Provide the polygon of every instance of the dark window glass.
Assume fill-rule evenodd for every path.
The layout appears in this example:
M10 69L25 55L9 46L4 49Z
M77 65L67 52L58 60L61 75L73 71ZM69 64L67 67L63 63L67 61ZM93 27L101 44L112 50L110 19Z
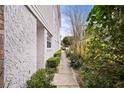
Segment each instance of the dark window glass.
M52 37L50 33L48 31L47 34L47 48L51 48L51 41Z

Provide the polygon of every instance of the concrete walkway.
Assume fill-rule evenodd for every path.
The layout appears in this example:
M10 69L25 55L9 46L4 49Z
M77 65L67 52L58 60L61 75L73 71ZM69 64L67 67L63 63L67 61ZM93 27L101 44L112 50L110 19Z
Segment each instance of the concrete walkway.
M58 68L59 69L58 73L56 73L53 80L53 84L58 86L56 87L58 88L79 88L79 86L77 82L75 74L73 70L70 66L69 61L66 57L66 55L64 51L62 51L61 60L60 64Z

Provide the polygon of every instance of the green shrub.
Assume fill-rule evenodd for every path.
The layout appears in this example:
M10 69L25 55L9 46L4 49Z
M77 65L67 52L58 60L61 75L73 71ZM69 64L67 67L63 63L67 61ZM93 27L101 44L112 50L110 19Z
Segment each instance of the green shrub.
M91 11L88 17L88 19L87 21L89 22L86 29L86 33L87 33L85 37L86 37L85 41L86 43L84 47L85 47L83 54L83 61L84 59L83 65L81 69L82 80L84 81L83 85L85 86L83 87L94 87L98 88L99 86L100 88L107 87L105 88L111 87L109 88L118 87L124 87L124 33L122 28L124 27L124 23L121 22L116 25L118 21L116 20L124 20L122 17L118 17L121 15L123 15L123 13L120 13L119 15L115 15L113 16L113 14L118 14L123 8L124 10L124 7L116 6L94 6L94 7ZM100 14L102 13L104 17L105 16L107 17L105 21L103 17L99 17L101 16ZM106 12L107 9L112 12ZM96 28L96 25L103 25L101 26L97 26ZM115 9L118 9L118 11L115 11ZM113 23L113 18L115 18L114 21ZM112 15L113 17L111 19L111 17ZM95 17L92 16L96 15L95 16Z
M56 68L60 62L60 58L58 57L52 57L48 59L47 62L47 67L50 68Z
M41 69L39 70L35 73L32 75L31 80L29 80L25 83L27 83L27 87L30 88L49 88L56 87L52 85L51 82L50 78L49 78L48 74L47 74L45 69Z
M52 82L55 72L56 74L57 69L56 71L56 68L46 68L46 72L49 78L49 80L51 80Z
M54 57L60 57L61 55L61 50L57 50L59 51L55 52Z
M124 71L123 73L124 69L124 65L121 65L117 63L106 63L108 64L104 64L104 66L100 66L99 69L97 66L97 68L94 66L90 67L89 65L83 65L81 68L81 75L84 82L83 84L84 86L82 87L88 87L92 88L90 87L101 88L113 88L120 87L124 87Z
M76 54L71 54L70 57L71 63L70 63L73 68L75 68L75 69L80 67L82 63L82 58L80 57Z
M47 75L48 74L52 74L56 72L56 68L46 68Z
M66 51L66 55L69 59L71 55L71 51Z

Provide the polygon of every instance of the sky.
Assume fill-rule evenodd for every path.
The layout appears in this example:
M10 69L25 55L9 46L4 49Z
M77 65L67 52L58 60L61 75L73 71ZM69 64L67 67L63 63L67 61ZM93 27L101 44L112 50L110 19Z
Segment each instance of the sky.
M61 16L61 29L60 27L61 40L66 36L70 36L71 34L71 32L69 26L67 22L67 19L65 18L67 18L65 14L63 13L65 12L67 7L69 6L66 5L62 5L60 6ZM87 17L89 13L93 7L93 5L76 5L76 8L77 6L80 10L81 8L82 14L83 12L85 23L87 18ZM71 5L70 4L70 6L71 6Z

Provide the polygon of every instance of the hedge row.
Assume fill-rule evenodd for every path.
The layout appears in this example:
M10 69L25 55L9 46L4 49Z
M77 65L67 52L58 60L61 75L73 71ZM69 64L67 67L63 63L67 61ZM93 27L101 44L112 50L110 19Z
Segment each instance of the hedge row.
M30 88L53 88L57 86L52 85L51 82L53 79L54 75L57 70L58 69L56 69L58 65L60 62L61 51L60 50L58 51L54 54L54 57L49 58L47 61L47 66L46 67L48 68L44 69L40 69L30 77L32 78L25 83L27 83L27 87Z

